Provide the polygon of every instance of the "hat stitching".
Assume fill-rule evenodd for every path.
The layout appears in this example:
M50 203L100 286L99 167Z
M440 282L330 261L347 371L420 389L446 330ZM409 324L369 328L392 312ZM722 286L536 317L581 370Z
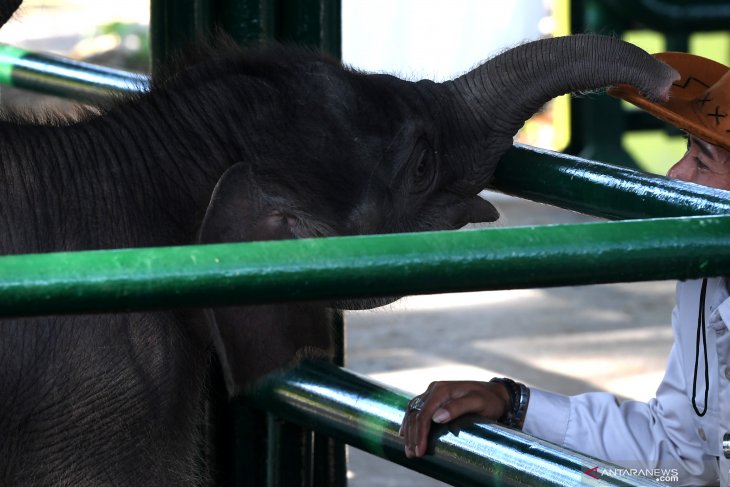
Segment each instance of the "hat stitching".
M711 98L710 99L709 94L705 94L705 96L701 99L697 100L698 103L701 103L701 107L704 107L704 104L710 101L713 101L713 98Z
M707 113L706 116L715 118L715 122L716 126L721 124L720 123L720 119L723 118L727 117L727 113L724 114L720 112L720 106L716 104L715 112L711 113Z
M683 89L687 88L687 87L691 81L694 81L698 83L707 88L710 86L700 80L692 76L688 76L688 77L683 84L677 83L673 83L673 86L675 86L679 87Z

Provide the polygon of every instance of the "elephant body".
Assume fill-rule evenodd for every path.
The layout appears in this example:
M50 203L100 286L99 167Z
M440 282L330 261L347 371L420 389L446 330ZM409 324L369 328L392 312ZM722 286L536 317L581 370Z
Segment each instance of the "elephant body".
M73 120L51 117L42 122L4 117L0 131L0 254L12 254L450 229L498 218L494 207L477 197L524 119L555 95L627 81L661 98L674 74L644 53L615 39L588 36L541 47L559 58L569 45L583 58L609 50L627 49L610 62L604 59L573 68L582 78L567 72L565 79L529 96L522 106L518 94L507 93L493 71L508 73L519 86L547 67L529 67L533 56L502 56L450 83L409 82L390 76L358 73L308 50L273 46L248 50L221 46L157 79L149 93L121 100L111 108ZM206 483L203 451L207 368L216 353L231 396L243 392L253 380L288 364L300 353L331 354L333 308L374 306L383 300L364 303L303 303L196 310L6 319L0 321L0 484L5 485L181 485Z
M172 313L98 315L10 320L3 321L1 335L0 382L5 389L0 406L0 481L5 485L196 485L202 468L197 465L201 439L198 433L206 360L201 350L191 346Z

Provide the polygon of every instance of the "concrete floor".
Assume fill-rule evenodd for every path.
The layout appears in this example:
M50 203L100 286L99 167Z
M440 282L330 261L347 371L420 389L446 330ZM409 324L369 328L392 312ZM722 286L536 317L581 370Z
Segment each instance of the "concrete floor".
M674 299L674 281L540 289L496 291L406 298L385 308L347 314L347 366L392 386L415 393L422 392L432 380L457 379L487 380L496 375L505 375L541 388L569 394L591 391L609 391L622 398L646 400L652 397L662 377L672 340L670 317ZM352 448L349 452L350 487L426 487L447 485ZM497 194L495 202L505 217L499 223L505 226L592 221L590 217Z

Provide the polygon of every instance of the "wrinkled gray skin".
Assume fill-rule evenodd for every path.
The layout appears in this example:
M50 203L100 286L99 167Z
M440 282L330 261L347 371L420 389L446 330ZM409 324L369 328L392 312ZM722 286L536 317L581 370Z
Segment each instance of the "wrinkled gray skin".
M443 83L404 81L391 76L356 73L310 52L278 48L224 52L193 64L158 82L150 94L124 101L104 114L80 120L41 124L0 121L0 254L294 238L459 228L468 222L494 221L498 212L475 195L488 183L496 165L524 120L554 96L574 90L590 90L621 82L632 83L653 98L664 98L675 73L638 49L614 38L579 36L537 42L510 50L456 80ZM302 349L332 353L328 326L333 310L319 302L181 312L169 311L1 320L0 324L0 485L178 485L202 481L195 478L205 374L212 353L218 353L230 393L237 393L258 376L289 363ZM378 303L348 303L354 307Z

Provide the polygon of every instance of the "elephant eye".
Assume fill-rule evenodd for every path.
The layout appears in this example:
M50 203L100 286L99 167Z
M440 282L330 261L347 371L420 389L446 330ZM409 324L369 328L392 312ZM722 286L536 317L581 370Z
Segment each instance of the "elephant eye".
M433 151L429 147L424 147L419 151L412 174L412 191L418 193L429 191L432 187L436 178L436 171Z
M415 170L415 176L418 178L422 178L426 174L427 170L427 164L428 164L426 151L424 150L421 155L418 163Z

